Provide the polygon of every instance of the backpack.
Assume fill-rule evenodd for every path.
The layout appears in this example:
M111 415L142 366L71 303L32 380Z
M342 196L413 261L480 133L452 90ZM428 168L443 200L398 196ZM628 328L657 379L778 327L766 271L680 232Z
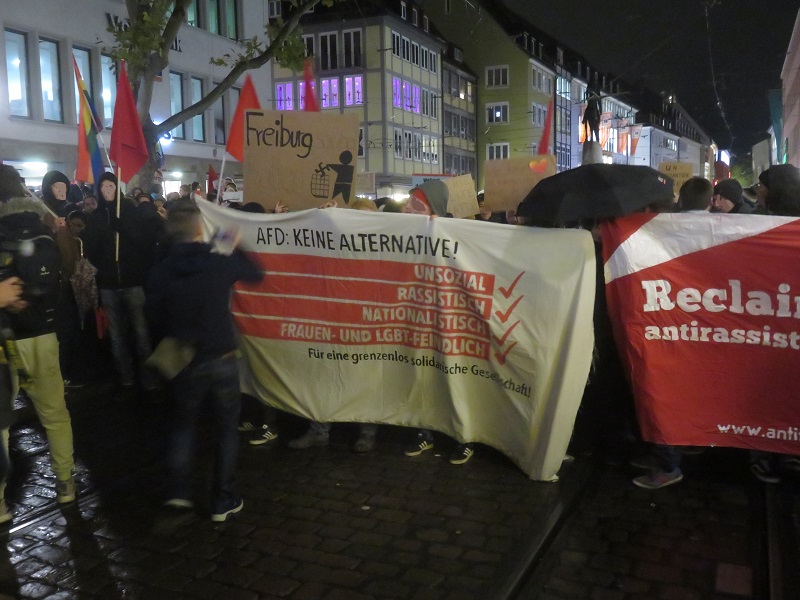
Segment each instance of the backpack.
M0 225L0 276L0 280L15 275L24 282L23 298L33 304L49 296L54 296L58 291L60 279L60 252L49 228L40 222L19 228L11 228L4 224Z

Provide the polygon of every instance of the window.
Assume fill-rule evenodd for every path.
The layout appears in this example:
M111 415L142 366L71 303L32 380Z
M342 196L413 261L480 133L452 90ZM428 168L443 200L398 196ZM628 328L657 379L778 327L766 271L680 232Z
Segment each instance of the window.
M510 143L495 143L493 144L487 144L486 160L508 159L510 152Z
M219 0L206 0L206 7L207 13L206 13L208 24L208 32L219 35L221 30L220 25L220 21Z
M422 161L422 134L414 132L413 137L414 142L413 151L413 159L417 161Z
M420 87L416 85L412 85L412 108L413 112L419 114L421 110L420 105Z
M361 30L355 30L353 31L346 31L343 33L344 49L344 67L347 68L358 67L362 66Z
M194 141L203 142L205 141L205 114L202 113L192 118L193 126L193 137ZM202 100L203 96L203 83L202 79L195 77L191 77L190 81L191 103L194 104Z
M83 49L74 47L72 53L81 75L89 95L89 99L93 102L92 86L90 62L90 51ZM76 116L80 119L80 94L74 77L73 76L76 102Z
M279 18L281 15L281 0L268 0L268 19Z
M314 56L315 52L314 39L314 35L303 35L303 41L305 48L305 56L308 57Z
M394 131L394 141L393 145L394 149L394 157L403 159L403 133L401 129L395 128Z
M429 116L430 114L429 108L430 100L431 93L427 90L423 89L421 92L421 114L425 116Z
M673 151L677 151L677 144L675 140L674 139L666 138L665 141L665 147Z
M402 58L407 61L410 60L410 39L403 37L402 40Z
M418 9L416 8L412 8L412 24L416 26L418 25Z
M494 66L486 68L486 87L508 87L508 66Z
M224 4L225 20L225 31L226 37L234 40L238 39L238 25L236 5L236 0L223 0Z
M392 53L396 56L401 57L401 37L397 32L392 32Z
M423 16L423 29L425 32L429 32L429 20L427 16Z
M332 78L330 79L321 79L321 108L335 108L339 106L339 78Z
M408 111L412 111L412 102L411 87L411 83L406 81L402 81L403 103L403 109Z
M463 62L463 56L462 51L458 48L454 48L454 59L459 62Z
M58 48L56 42L47 40L39 40L39 54L41 81L41 88L43 108L43 116L45 121L63 122L63 117L61 99L61 91Z
M431 95L430 116L435 119L438 118L438 108L437 97L432 91Z
M5 30L5 43L7 67L7 84L11 116L30 117L30 108L28 96L28 63L26 47L26 38L25 34Z
M545 79L545 93L548 95L552 95L553 91L553 78L546 74Z
M421 50L420 59L421 59L420 66L424 69L428 70L428 50L422 46Z
M171 70L169 75L170 81L170 107L172 115L179 113L183 108L183 99L182 74ZM185 138L184 124L180 124L170 132L173 138L181 139ZM104 101L105 99L105 80L104 82Z
M359 134L358 147L357 156L361 157L365 156L364 141L364 135L365 131L364 127L359 127Z
M429 69L431 73L437 73L438 65L437 59L437 55L435 51L429 51L429 59L430 65Z
M109 56L101 53L101 74L103 109L103 125L107 128L112 126L113 114L116 98L116 79L113 59ZM182 92L180 84L180 76L178 73L178 85L179 101L177 111L172 103L172 96L174 87L172 72L170 75L171 110L173 115L182 109ZM173 134L173 136L183 138L183 125L177 127L175 131L179 131L179 135Z
M556 93L560 96L569 100L571 95L570 92L570 83L568 79L560 76L558 76L556 80Z
M400 4L401 11L401 15L400 15L402 19L407 19L407 6L406 2L402 1Z
M466 86L466 96L464 99L469 102L474 102L474 87L473 82L469 81L467 81Z
M397 77L392 77L393 102L393 106L397 108L402 108L402 84L401 79Z
M298 81L298 110L305 110L306 102L306 81ZM311 90L316 94L316 82L312 80L311 83Z
M363 79L361 75L357 76L351 76L345 77L345 106L362 105L363 103L363 95L362 91Z
M531 107L531 121L534 126L539 127L543 127L544 123L544 119L543 114L545 112L545 108L541 104L533 103Z
M194 27L200 27L199 14L199 8L198 4L199 0L192 0L189 4L186 9L187 15L187 24Z
M322 34L319 36L320 42L320 70L329 70L338 68L337 33L331 33L329 34Z
M212 107L212 111L214 126L214 143L218 145L224 145L226 142L226 122L223 98L224 96L219 97Z
M403 131L403 138L404 150L403 154L404 158L409 160L412 159L413 153L413 146L412 132L408 131Z
M508 102L503 102L501 103L487 104L486 107L487 123L508 123L508 114L509 106Z
M413 65L419 65L419 53L420 47L416 42L412 42L411 47L411 61Z
M293 85L290 81L289 83L282 83L276 84L276 110L281 110L290 111L294 109L293 98Z
M438 164L439 160L438 153L438 138L432 136L430 141L431 157L431 163Z
M430 162L430 135L422 135L422 162Z

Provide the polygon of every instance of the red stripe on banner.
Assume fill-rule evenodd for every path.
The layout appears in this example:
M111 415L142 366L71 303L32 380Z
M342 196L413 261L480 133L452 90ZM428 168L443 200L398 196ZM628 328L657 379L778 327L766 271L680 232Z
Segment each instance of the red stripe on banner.
M266 285L274 274L310 274L322 277L366 280L375 280L400 283L434 284L441 288L456 288L477 296L493 296L495 281L494 274L466 271L444 266L436 266L420 263L410 263L368 259L348 259L292 254L249 253L249 256L267 272Z
M269 339L276 339L314 343L325 343L348 346L373 346L377 344L398 345L416 349L431 349L448 356L466 356L484 359L488 358L491 347L490 343L462 335L439 335L433 332L419 331L409 327L381 327L357 328L328 325L259 319L237 314L236 321L241 332L245 335Z
M262 316L301 321L315 321L333 325L348 325L356 327L389 326L411 326L422 329L429 329L445 333L465 333L488 340L491 335L487 321L489 314L474 314L450 309L442 310L422 306L402 305L395 304L382 306L360 302L337 302L328 298L319 298L299 300L277 296L269 297L241 293L234 296L233 310L244 315ZM491 306L486 300L479 301Z

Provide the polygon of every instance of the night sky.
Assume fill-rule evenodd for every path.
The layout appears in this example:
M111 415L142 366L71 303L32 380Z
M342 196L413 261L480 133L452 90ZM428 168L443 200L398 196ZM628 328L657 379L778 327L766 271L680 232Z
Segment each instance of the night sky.
M770 123L766 90L780 87L780 74L799 7L800 0L718 0L711 2L694 0L505 0L506 5L537 27L586 57L598 69L610 72L630 83L640 83L655 92L666 91L673 92L688 112L722 148L731 147L738 157L744 158L754 143L765 137ZM731 133L723 120L712 83L709 47L709 38L719 96ZM710 37L706 32L705 5L710 5L708 22Z

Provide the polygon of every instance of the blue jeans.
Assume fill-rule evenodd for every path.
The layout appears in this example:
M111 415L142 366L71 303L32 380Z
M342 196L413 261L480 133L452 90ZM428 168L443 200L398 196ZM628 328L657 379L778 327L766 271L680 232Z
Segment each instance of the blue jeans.
M100 289L99 292L102 305L106 312L114 361L122 384L128 386L133 384L135 380L134 364L131 355L131 331L134 335L141 376L141 385L148 390L157 385L151 373L141 367L152 352L148 326L144 313L145 294L141 286L134 287L115 289Z
M190 365L170 382L175 414L168 458L169 476L169 498L190 499L192 470L199 419L201 415L210 415L213 424L215 449L212 497L212 507L217 507L227 500L237 498L234 490L239 438L238 430L241 402L237 358L232 354Z

